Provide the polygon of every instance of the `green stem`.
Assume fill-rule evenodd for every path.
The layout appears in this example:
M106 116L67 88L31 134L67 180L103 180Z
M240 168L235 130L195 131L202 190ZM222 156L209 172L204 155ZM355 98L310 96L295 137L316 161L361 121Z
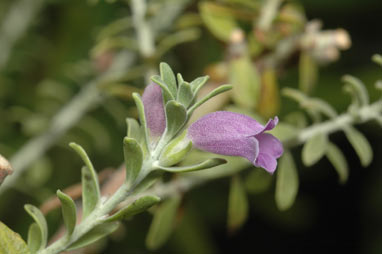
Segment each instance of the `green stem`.
M89 216L76 227L73 233L70 238L63 237L46 248L38 252L37 254L53 254L60 253L66 250L71 245L92 229L103 222L103 219L116 207L131 194L133 190L129 190L129 188L125 183L117 190L113 196L104 203L97 206Z

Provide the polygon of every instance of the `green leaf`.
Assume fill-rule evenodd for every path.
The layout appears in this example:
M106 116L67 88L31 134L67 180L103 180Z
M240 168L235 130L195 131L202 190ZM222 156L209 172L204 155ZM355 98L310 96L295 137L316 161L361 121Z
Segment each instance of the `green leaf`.
M345 91L349 92L353 97L354 102L358 104L357 106L364 106L369 104L369 95L365 85L364 84L361 80L353 76L349 75L345 75L344 77L343 75L342 81L346 83L345 87Z
M28 233L28 239L27 241L28 247L31 253L34 254L38 251L41 245L41 231L37 223L32 223L29 228Z
M194 80L190 83L193 93L196 95L202 87L206 84L209 79L209 76L202 76L204 77L199 77Z
M180 204L181 198L179 195L176 195L164 201L158 208L155 212L152 223L151 223L148 234L146 240L146 244L149 249L154 250L158 249L160 247L165 243L172 233L175 222L175 217Z
M309 52L304 51L300 54L299 65L299 86L300 90L307 94L311 93L317 81L318 77L318 69L317 64L314 59Z
M81 157L81 158L85 164L86 168L87 166L91 172L93 178L96 178L97 185L98 187L98 181L96 172L93 165L90 160L86 152L81 146L73 142L68 145Z
M75 242L71 245L69 247L67 250L73 250L87 246L108 235L112 233L116 230L117 230L119 226L119 222L111 222L107 223L104 223L99 225L95 227Z
M184 80L181 74L179 72L177 75L177 80L178 84L182 84L180 83L184 82Z
M235 231L243 225L247 219L248 215L248 202L245 190L243 185L239 177L236 176L232 178L229 195L228 206L228 226L231 231Z
M143 162L143 153L140 145L135 139L131 138L125 137L123 142L124 152L124 156L126 171L126 180L129 184L133 184L133 183L138 176L141 170Z
M163 150L160 156L159 161L159 165L167 167L170 166L174 165L184 159L187 154L191 149L192 147L192 143L190 139L186 137L187 131L186 129L182 134L179 135L170 142Z
M69 236L73 233L76 223L76 206L72 198L59 190L57 190L57 195L61 202L62 215L63 217L65 226L67 230L67 235Z
M83 148L75 143L69 143L70 147L74 149L78 153L85 164L81 171L82 179L82 195L83 215L83 219L87 217L94 209L98 203L101 195L98 180L97 174L88 156Z
M227 162L225 159L217 158L212 158L198 164L186 166L178 167L166 167L158 165L156 165L156 167L162 170L170 172L178 172L176 173L183 172L188 172L206 169L221 165L226 163Z
M141 129L139 124L135 119L131 118L126 118L127 130L127 137L132 138L133 138L139 141L141 137Z
M176 79L174 74L170 66L166 63L162 62L161 64L160 62L160 72L161 78L167 86L173 97L176 97L177 93L177 88Z
M212 91L200 100L196 102L193 106L188 109L187 114L189 115L196 109L204 103L213 97L219 94L229 90L232 89L232 85L222 85Z
M360 160L363 167L367 167L372 161L373 157L373 152L372 148L370 144L364 135L356 129L350 126L349 126L344 129L346 136L356 152Z
M328 144L328 140L327 135L323 133L319 133L308 140L304 145L302 151L302 160L305 166L311 166L314 164L324 156L326 152Z
M299 180L297 170L292 156L289 151L285 151L283 155L280 160L280 164L277 171L276 187L275 194L275 198L276 204L279 210L284 211L290 208L293 204L297 195L299 186Z
M164 97L164 101L167 102L175 99L176 94L176 92L174 96L171 91L169 89L167 85L162 79L160 76L156 75L155 75L151 77L151 80L157 84L162 88L163 95Z
M166 124L165 137L170 140L171 138L175 136L184 125L187 119L187 113L186 109L183 105L176 101L169 101L166 105L165 109L166 117Z
M269 173L264 170L259 168L252 169L248 176L246 176L245 181L245 186L247 191L252 194L260 193L264 192L270 188L272 181L272 177Z
M16 233L10 229L4 224L0 221L0 253L3 254L28 254L30 253L26 244L19 234Z
M138 112L140 123L143 129L144 136L146 148L147 151L150 151L149 144L150 143L149 138L149 131L147 125L145 114L144 107L142 100L139 94L135 93L132 94L134 95L132 95L136 105Z
M88 167L84 166L83 168L82 166L82 196L83 214L82 219L84 219L94 210L98 203L100 199L100 192L98 184L98 180L96 176L92 174L91 169L90 171Z
M244 56L233 60L230 63L229 77L230 82L233 86L232 93L233 99L236 104L244 108L252 110L256 108L259 102L260 96L261 81L260 76L256 68L248 57Z
M194 95L192 91L190 83L184 82L180 83L180 84L177 96L177 101L181 103L185 108L189 108L188 107L194 98Z
M215 36L219 39L227 42L229 41L232 33L238 26L235 20L233 15L229 9L219 5L219 4L208 2L203 2L199 4L199 8L202 20L210 31Z
M276 70L271 68L266 68L263 72L261 76L261 96L259 97L259 101L257 107L257 112L265 118L269 118L275 116L279 112L280 108L280 103L279 87L278 83Z
M38 208L32 205L28 204L27 203L24 207L24 208L27 212L34 220L37 224L39 228L41 237L41 243L38 249L40 250L46 247L48 235L48 230L47 223L44 216Z
M141 213L145 211L160 201L160 198L156 196L152 196L148 195L150 196L146 196L136 199L133 203L117 212L106 220L108 222L119 220L124 220L128 219L137 214Z
M348 178L349 171L347 162L345 157L339 148L334 144L330 142L327 149L326 155L329 160L336 170L338 174L339 178L339 182L342 184L346 183L346 182Z

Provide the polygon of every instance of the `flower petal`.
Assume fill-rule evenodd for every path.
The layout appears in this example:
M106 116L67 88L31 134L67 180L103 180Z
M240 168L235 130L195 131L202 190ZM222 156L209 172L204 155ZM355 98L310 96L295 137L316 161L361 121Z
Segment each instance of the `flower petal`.
M266 133L262 133L254 137L258 140L259 144L260 153L265 153L270 155L276 158L278 158L282 155L283 151L283 147L282 144L277 138L270 134Z
M273 173L277 167L277 163L276 159L280 157L281 156L283 152L283 148L281 142L276 138L270 134L264 133L262 133L256 136L256 137L259 143L259 149L260 151L258 156L255 161L254 165L257 166L261 167L267 170L268 172Z
M152 136L160 136L164 132L166 125L165 114L164 110L163 101L162 91L159 85L155 84L156 83L152 83L146 87L142 96L142 100L144 105L144 110L148 128L149 128Z
M255 166L264 168L266 170L271 173L272 173L276 170L277 164L277 160L272 156L268 154L264 153L260 153L257 158L254 164Z
M193 145L198 148L207 151L218 154L233 156L239 156L243 157L247 159L253 163L257 157L259 153L259 145L257 139L253 137L245 137L234 139L213 140L213 141L205 139L201 136L197 138L192 138Z
M189 131L189 136L197 136L202 135L206 137L210 140L232 139L233 138L255 135L263 131L265 127L259 123L255 120L245 115L237 113L225 111L218 111L206 115L195 122L190 126Z

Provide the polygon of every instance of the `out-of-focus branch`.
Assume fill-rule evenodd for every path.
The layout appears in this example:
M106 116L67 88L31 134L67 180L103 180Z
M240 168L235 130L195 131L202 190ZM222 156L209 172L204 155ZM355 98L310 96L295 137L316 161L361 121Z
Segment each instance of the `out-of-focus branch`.
M32 1L28 0L19 0L14 3L11 7L7 14L3 19L0 28L0 70L4 68L10 56L15 43L19 40L28 28L33 22L37 14L42 7L45 0L36 0Z
M2 193L12 186L27 168L27 167L42 155L48 149L65 133L72 127L91 109L100 103L104 98L101 94L97 86L109 80L117 78L123 75L126 71L133 63L135 58L134 54L124 51L119 54L110 69L99 77L91 81L83 87L81 91L67 104L56 114L46 132L41 135L31 139L15 154L10 159L11 164L14 169L14 174L6 179L0 189L0 194Z
M140 54L142 55L143 59L149 59L154 55L155 51L155 43L154 38L151 27L146 19L146 13L147 7L146 0L132 0L131 3L133 23L139 44L138 45ZM145 79L146 83L150 83L150 77L155 74L155 70L152 68L150 66L145 75Z

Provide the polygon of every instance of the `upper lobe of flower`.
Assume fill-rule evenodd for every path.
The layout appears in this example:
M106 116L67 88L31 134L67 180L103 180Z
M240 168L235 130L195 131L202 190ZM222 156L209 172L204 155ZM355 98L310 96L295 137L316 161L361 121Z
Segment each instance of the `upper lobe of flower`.
M264 132L272 129L278 124L278 118L270 119L265 126L262 125L255 120L247 116L237 113L222 111L218 111L207 115L198 120L189 127L188 136L192 141L195 147L200 149L219 154L246 157L254 166L262 167L272 174L275 170L277 165L276 159L282 155L283 149L281 142L276 138L270 134Z
M162 135L166 127L165 111L164 110L162 91L159 85L155 84L156 83L152 83L146 87L142 96L142 100L144 105L144 110L147 123L150 133L153 137L157 137Z

